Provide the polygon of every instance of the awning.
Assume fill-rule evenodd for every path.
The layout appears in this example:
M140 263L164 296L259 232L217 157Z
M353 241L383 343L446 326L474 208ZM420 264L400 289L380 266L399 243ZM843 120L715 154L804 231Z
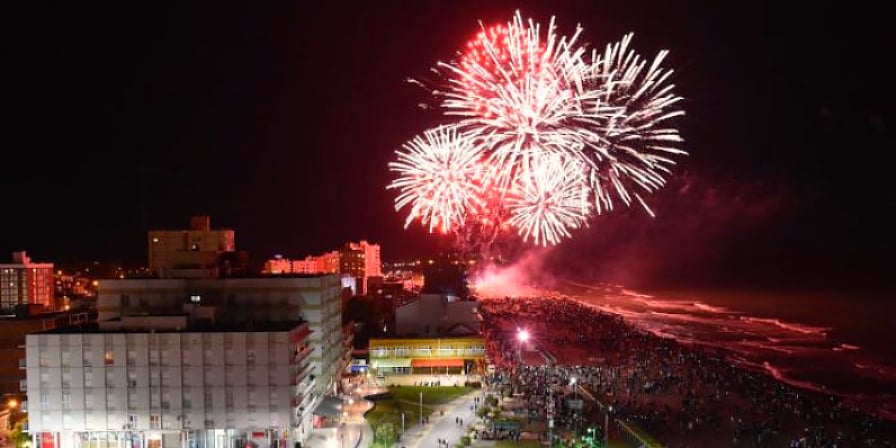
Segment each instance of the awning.
M434 358L432 359L413 359L411 365L413 367L464 367L464 360L456 358Z
M381 359L371 359L370 361L371 367L375 369L384 368L411 367L411 358L383 358Z
M337 417L341 415L342 399L337 397L331 397L327 396L315 407L313 414L326 417Z

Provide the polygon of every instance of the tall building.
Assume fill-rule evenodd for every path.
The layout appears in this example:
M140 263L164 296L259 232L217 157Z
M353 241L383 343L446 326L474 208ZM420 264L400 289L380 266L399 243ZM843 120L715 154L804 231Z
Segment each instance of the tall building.
M358 243L348 242L340 250L327 252L318 256L308 256L303 260L290 260L277 255L265 263L264 274L331 274L336 273L355 278L358 285L358 293L367 294L369 277L382 277L382 271L379 245L362 240Z
M304 443L312 425L311 407L313 382L309 361L312 351L308 344L309 326L305 322L229 323L194 320L185 316L124 317L114 325L95 324L78 327L68 327L26 336L29 431L35 438L35 446L43 448L116 447L141 448L226 448L252 446L285 448Z
M0 264L0 314L13 314L18 306L38 307L49 312L54 306L54 265L50 263L36 263L31 260L24 251L12 253L12 263Z
M170 278L206 278L221 276L229 268L235 268L243 262L236 253L235 232L230 229L212 230L209 216L193 216L190 228L185 230L152 230L148 232L148 246L149 268L157 277Z
M368 290L368 282L370 278L382 277L382 269L380 253L380 246L377 244L370 244L365 239L357 243L350 242L346 244L340 252L340 273L357 278L360 285L361 294L366 295Z
M346 361L341 320L340 279L336 275L245 278L116 279L99 282L96 324L29 335L26 344L30 422L29 431L38 436L42 448L79 448L91 443L142 448L193 447L197 448L290 447L305 441L316 415L331 415L332 400L324 397L335 392Z
M341 283L336 275L296 276L280 277L203 279L138 279L104 280L100 283L97 302L98 315L97 320L108 328L121 319L143 316L163 316L197 312L223 323L252 323L306 321L311 331L309 341L314 351L311 357L317 399L336 390L342 367L340 360L342 356L341 315Z

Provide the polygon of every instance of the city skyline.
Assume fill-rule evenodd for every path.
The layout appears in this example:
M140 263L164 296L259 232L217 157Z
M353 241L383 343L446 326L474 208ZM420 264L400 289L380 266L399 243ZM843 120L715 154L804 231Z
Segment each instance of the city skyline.
M26 201L0 237L0 253L21 250L56 263L94 259L138 263L146 258L143 242L148 229L179 229L185 216L206 214L240 233L238 244L257 262L279 253L294 257L330 250L348 240L376 241L384 246L384 259L412 258L444 249L444 240L416 226L403 230L403 218L393 212L386 165L401 144L422 129L445 121L437 112L416 106L432 100L405 79L426 76L433 61L449 58L483 21L503 20L516 10L543 21L555 14L560 30L571 31L580 22L589 41L606 43L634 31L636 46L648 54L667 48L688 115L680 124L689 156L656 207L656 220L635 212L598 218L551 254L559 265L593 264L599 272L630 270L634 279L674 276L700 282L711 279L811 282L820 277L883 283L892 272L894 239L884 218L895 203L886 179L892 134L883 53L889 32L873 9L841 11L824 5L807 10L755 5L678 5L501 2L485 7L473 4L372 4L343 9L333 6L269 6L252 9L184 7L138 11L135 7L88 5L57 7L21 5L20 25L11 27L12 75L22 88L10 93L12 160L34 169L16 170L0 182L6 191L24 187L45 201ZM844 55L857 69L836 68L837 55ZM649 266L632 262L652 253Z

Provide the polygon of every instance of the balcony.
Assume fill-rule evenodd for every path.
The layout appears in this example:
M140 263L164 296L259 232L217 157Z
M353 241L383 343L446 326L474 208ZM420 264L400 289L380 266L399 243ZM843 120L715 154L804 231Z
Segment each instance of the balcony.
M292 364L300 364L300 362L308 357L313 351L312 345L306 345L303 349L299 350L295 355L292 360Z
M22 379L19 383L19 387L21 392L27 392L27 381L26 379Z
M27 369L27 360L23 358L21 359L19 359L19 368L20 370L24 370Z

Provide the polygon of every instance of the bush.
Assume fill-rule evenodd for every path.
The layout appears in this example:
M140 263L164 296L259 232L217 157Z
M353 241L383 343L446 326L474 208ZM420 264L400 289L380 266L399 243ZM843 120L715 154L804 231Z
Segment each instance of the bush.
M460 443L464 446L470 446L472 443L472 441L470 437L468 436L464 436L460 438Z
M397 434L398 432L396 426L390 422L380 424L376 429L375 434L376 439L380 442L385 446L391 446L397 439Z

